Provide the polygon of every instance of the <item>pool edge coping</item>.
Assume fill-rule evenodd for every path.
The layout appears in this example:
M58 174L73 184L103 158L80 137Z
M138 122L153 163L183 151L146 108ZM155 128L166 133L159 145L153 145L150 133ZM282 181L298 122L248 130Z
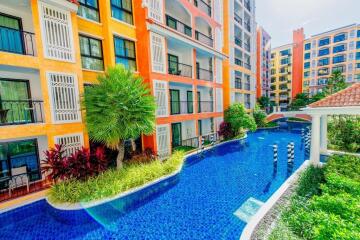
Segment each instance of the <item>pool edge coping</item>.
M163 176L145 184L128 190L111 197L105 198L100 200L92 201L87 204L82 204L78 203L74 204L57 204L50 202L47 196L44 198L49 205L57 210L64 211L76 211L98 206L118 199L122 198L151 186L168 179L177 175L182 171L186 158L198 154L200 150L186 154L184 157L184 161L180 167L177 170L170 174ZM245 136L241 138L235 139L230 140L218 143L207 147L202 150L202 152L207 151L211 149L225 144L242 140L246 139L248 137L246 133Z
M294 182L307 167L310 166L310 160L305 160L302 164L277 190L261 207L258 211L251 219L246 225L242 232L240 237L239 240L250 240L256 228L261 221L266 215L273 207L276 203L282 196L285 192Z

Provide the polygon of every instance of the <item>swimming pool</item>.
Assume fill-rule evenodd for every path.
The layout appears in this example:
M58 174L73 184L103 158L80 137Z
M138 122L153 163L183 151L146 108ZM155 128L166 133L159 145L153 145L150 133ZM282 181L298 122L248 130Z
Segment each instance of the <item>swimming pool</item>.
M223 144L206 152L202 158L196 155L188 158L185 166L179 175L148 189L140 196L136 194L129 199L114 201L88 211L90 222L82 224L77 224L60 221L54 217L53 209L43 200L31 204L11 211L0 214L0 239L147 239L238 239L246 223L233 214L250 198L264 202L278 189L288 176L287 169L287 152L286 145L292 140L295 144L295 151L294 172L305 160L300 134L282 131L260 131L249 134L246 140ZM279 144L279 160L276 173L273 166L273 150L271 145L275 143ZM73 218L82 218L82 214Z

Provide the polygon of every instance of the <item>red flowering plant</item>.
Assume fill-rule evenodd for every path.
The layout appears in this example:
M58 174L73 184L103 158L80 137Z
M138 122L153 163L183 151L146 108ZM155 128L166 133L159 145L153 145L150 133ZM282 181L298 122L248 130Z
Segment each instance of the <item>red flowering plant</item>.
M90 177L95 176L107 169L107 161L105 156L104 149L101 147L96 148L95 151L90 151L90 149L84 148L78 150L74 152L74 153L67 157L64 150L62 145L54 145L56 147L44 152L46 157L42 162L42 172L48 173L49 177L55 181L60 180L75 179L80 180L85 180Z
M218 134L221 136L225 139L229 139L233 137L234 135L234 134L231 127L230 123L226 122L222 122L220 125L220 130L219 128Z

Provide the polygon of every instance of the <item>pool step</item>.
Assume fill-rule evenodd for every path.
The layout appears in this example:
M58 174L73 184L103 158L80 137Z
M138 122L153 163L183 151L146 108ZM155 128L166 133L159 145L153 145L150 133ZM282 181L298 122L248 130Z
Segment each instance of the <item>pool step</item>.
M250 221L250 220L257 212L264 203L264 202L261 201L251 197L243 203L240 208L237 209L234 213L235 217L236 216L241 220L247 223Z

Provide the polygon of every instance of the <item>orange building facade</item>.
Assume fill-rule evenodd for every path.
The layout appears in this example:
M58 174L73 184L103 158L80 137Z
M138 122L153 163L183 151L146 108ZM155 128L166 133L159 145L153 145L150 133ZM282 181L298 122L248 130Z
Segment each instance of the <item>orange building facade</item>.
M256 45L257 43L256 54L257 54L256 61L256 97L258 98L262 96L270 97L270 77L271 71L270 73L270 68L271 60L270 62L271 50L271 38L269 34L259 25L257 28Z

